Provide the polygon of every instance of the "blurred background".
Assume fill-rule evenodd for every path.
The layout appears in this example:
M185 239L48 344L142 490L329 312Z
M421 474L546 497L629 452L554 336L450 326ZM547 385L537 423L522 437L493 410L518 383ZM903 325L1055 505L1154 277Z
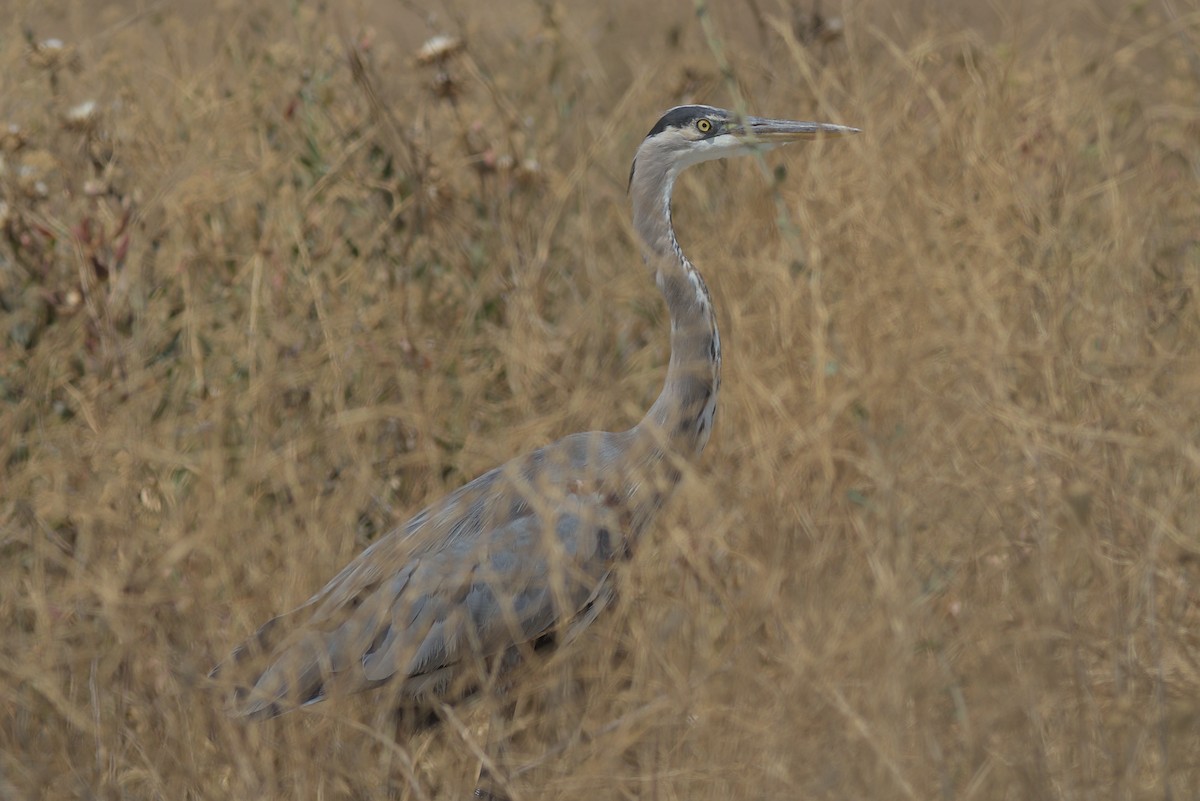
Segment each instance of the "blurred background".
M1200 9L1182 0L1041 3L748 0L736 3L538 2L9 2L0 31L0 787L0 798L467 798L486 709L463 709L459 726L399 737L382 695L357 696L257 725L227 719L205 673L259 623L304 601L357 552L430 501L502 461L576 430L628 428L657 396L668 355L666 312L639 258L625 191L633 151L665 108L689 101L863 127L863 135L690 170L675 193L678 238L713 290L725 344L724 392L712 443L621 577L620 603L571 647L532 665L513 687L506 769L513 799L1186 799L1200 787L1200 86Z

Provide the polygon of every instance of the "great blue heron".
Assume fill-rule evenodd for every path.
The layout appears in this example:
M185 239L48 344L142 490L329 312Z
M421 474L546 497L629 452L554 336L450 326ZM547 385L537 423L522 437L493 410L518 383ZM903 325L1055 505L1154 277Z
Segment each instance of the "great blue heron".
M252 665L247 679L234 694L235 714L261 719L338 694L393 683L405 703L437 702L467 690L516 661L539 641L568 638L592 621L612 597L613 564L627 557L679 479L682 464L698 457L710 437L720 384L721 346L712 301L703 278L683 254L672 228L670 202L675 179L683 169L699 162L753 152L798 140L855 133L857 129L831 124L746 117L710 106L686 105L666 111L638 148L629 179L635 227L642 241L644 257L669 310L671 352L664 388L642 420L629 431L576 433L491 470L430 506L368 547L298 610L266 623L229 661Z

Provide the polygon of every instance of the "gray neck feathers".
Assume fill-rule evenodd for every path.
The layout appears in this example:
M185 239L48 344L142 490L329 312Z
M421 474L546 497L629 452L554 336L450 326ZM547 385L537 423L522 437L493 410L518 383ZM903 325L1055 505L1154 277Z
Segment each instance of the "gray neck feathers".
M630 186L635 227L643 241L645 259L665 300L671 320L671 355L665 384L658 398L635 431L656 441L657 447L687 457L698 455L707 443L711 431L720 382L720 340L710 295L703 279L682 253L671 225L670 200L676 173L668 160L651 152L644 146L639 150Z

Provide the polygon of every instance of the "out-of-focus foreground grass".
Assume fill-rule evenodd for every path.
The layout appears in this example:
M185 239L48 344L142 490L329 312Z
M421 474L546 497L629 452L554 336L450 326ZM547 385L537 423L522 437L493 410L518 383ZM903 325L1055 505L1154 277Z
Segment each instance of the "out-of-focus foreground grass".
M625 572L617 609L513 687L512 744L503 758L515 798L763 798L1186 798L1200 783L1200 15L1179 1L1022 3L1000 16L991 4L827 4L764 1L711 9L722 47L751 112L858 124L864 134L695 170L682 179L675 215L684 247L709 278L726 337L725 389L713 443ZM368 2L340 12L254 0L193 9L129 3L99 11L62 1L18 4L0 31L0 790L2 798L435 798L468 794L483 711L462 710L461 725L397 740L381 696L359 696L259 725L227 720L205 671L256 624L304 600L356 552L431 499L513 455L575 430L632 425L657 393L667 356L664 311L638 258L624 194L631 153L662 110L681 101L737 103L690 4L407 4ZM462 37L462 50L420 63L416 48L437 32Z

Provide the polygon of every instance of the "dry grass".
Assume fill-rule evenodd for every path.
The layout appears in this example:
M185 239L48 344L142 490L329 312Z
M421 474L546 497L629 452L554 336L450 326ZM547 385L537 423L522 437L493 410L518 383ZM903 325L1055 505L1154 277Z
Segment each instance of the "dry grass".
M620 607L519 685L510 770L514 798L1181 799L1200 788L1200 110L1200 14L1188 3L1029 3L1003 17L983 2L933 11L873 0L822 10L845 23L841 37L815 37L808 5L758 0L743 19L714 7L714 27L751 110L862 125L865 135L690 172L676 201L680 239L710 280L726 335L726 388L714 442L624 576ZM577 429L628 427L657 393L667 354L664 313L637 259L624 192L630 154L661 109L683 100L735 103L689 4L529 4L502 13L464 0L433 14L379 0L337 14L253 0L184 15L168 4L84 12L67 1L21 4L0 33L2 145L0 218L0 796L7 798L463 798L470 789L480 711L462 710L465 738L451 727L394 743L386 705L369 694L255 726L225 719L203 675L254 624L303 600L365 544L431 499L507 457ZM440 31L467 36L443 79L411 59L417 43ZM72 51L30 50L22 25Z

